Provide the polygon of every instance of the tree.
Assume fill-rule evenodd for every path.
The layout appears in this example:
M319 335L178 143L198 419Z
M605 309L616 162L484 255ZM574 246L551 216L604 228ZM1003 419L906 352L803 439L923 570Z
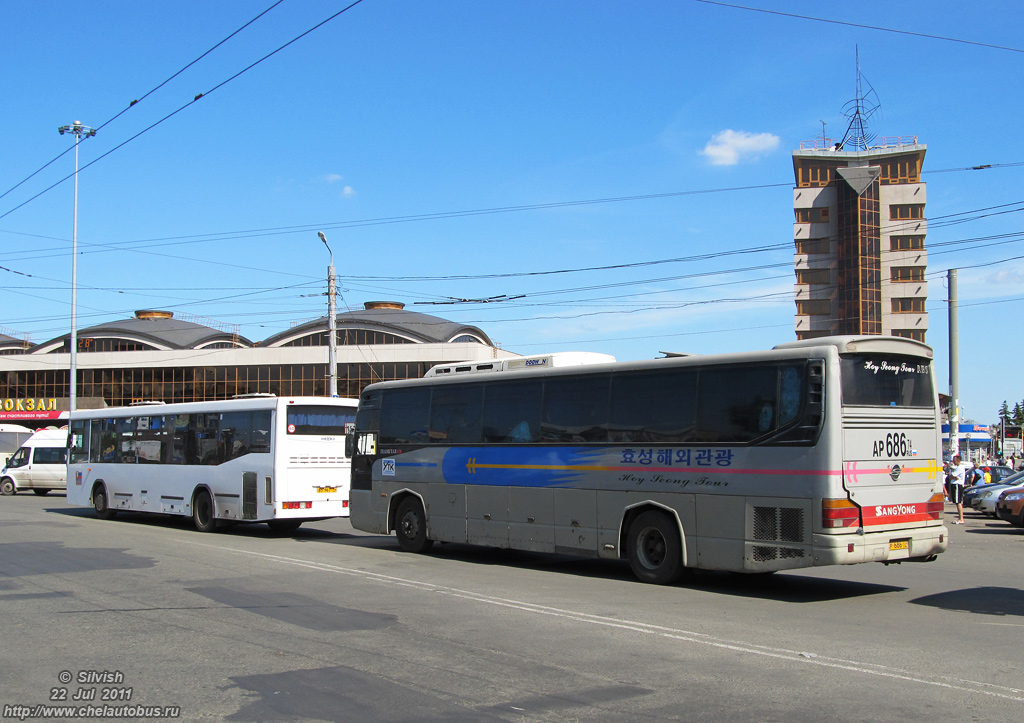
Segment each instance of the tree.
M1000 408L999 413L999 417L1003 422L1007 424L1011 423L1010 411L1006 400L1004 400Z

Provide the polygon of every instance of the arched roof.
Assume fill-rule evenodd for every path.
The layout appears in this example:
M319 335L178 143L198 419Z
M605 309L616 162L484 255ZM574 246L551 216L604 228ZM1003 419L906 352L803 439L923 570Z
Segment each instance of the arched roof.
M27 350L30 345L23 339L20 339L0 333L0 349L5 350Z
M403 304L392 302L366 302L364 309L336 314L337 329L354 329L385 332L407 338L418 343L449 343L461 336L472 336L488 346L493 345L488 336L478 327L462 324L427 314L406 310ZM265 347L279 347L301 337L327 331L329 319L325 316L274 335L259 344Z
M244 337L201 324L174 318L172 312L148 311L137 311L133 318L103 323L76 331L78 338L121 339L143 343L162 350L194 349L205 347L215 343L224 343L244 348L253 346L252 342ZM39 345L32 352L43 352L51 350L70 338L70 333Z

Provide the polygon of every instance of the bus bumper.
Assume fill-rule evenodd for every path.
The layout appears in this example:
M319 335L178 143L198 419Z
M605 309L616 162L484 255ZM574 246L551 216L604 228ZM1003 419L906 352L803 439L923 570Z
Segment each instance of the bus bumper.
M919 528L897 529L861 534L828 535L818 534L813 536L814 565L854 564L868 562L892 563L906 561L929 561L947 549L949 537L948 529L943 525Z

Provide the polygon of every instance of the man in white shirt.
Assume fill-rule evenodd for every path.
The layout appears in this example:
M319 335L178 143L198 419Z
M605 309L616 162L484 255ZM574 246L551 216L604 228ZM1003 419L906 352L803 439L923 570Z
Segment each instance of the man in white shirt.
M949 484L949 489L950 501L954 503L957 509L958 519L953 521L953 524L963 524L963 499L966 473L968 468L963 464L960 455L955 455L952 460L952 464L948 471L950 477Z

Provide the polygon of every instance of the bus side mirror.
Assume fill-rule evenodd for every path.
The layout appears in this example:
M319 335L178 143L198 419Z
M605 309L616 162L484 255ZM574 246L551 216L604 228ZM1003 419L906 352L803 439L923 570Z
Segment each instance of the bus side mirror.
M354 456L355 446L355 434L351 432L345 435L345 446L344 453L347 458L351 458Z

